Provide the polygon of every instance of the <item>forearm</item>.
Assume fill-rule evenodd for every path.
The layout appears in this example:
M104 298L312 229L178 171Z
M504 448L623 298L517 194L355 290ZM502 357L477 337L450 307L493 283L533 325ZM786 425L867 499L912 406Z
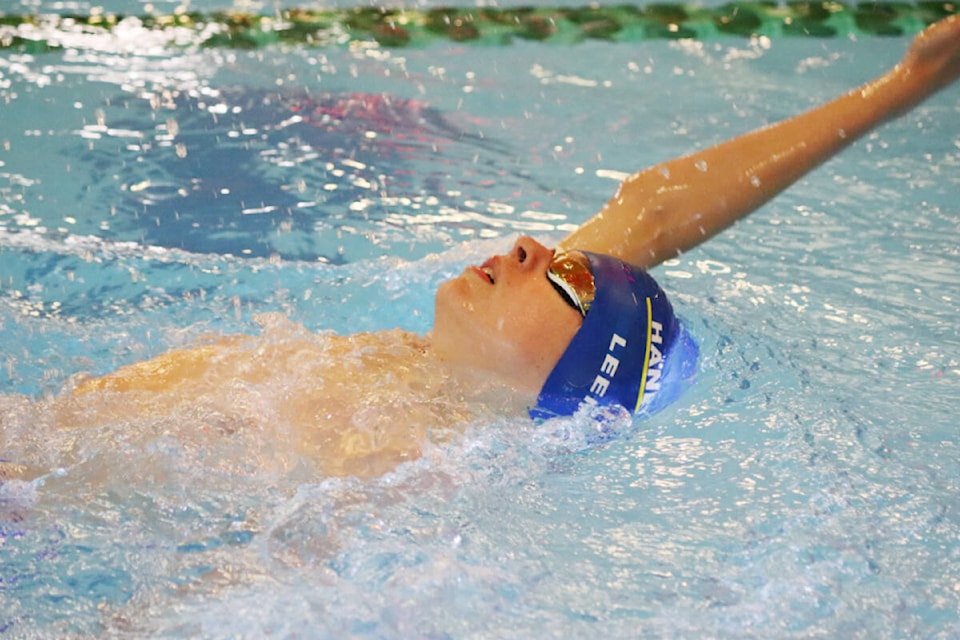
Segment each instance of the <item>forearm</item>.
M751 212L871 130L905 112L953 80L957 70L919 60L916 50L926 43L921 38L903 63L874 81L813 110L693 154L652 167L628 178L604 208L560 243L562 248L576 248L607 253L649 268L703 242ZM955 20L945 35L955 37L958 24Z
M693 154L645 170L628 178L598 216L594 217L563 242L564 246L610 253L630 262L651 267L701 243L759 207L811 170L845 148L862 135L900 111L897 97L902 93L887 91L880 86L866 94L855 91L812 111Z

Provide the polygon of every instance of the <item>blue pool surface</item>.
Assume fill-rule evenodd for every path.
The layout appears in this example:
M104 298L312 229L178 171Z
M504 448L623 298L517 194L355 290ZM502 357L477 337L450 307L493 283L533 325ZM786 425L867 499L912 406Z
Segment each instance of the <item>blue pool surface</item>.
M697 385L670 408L643 422L615 425L620 437L596 447L585 444L590 426L573 419L543 423L492 413L393 473L370 480L319 477L288 461L277 443L230 437L185 440L137 421L68 434L20 421L0 432L0 457L50 469L39 481L0 484L0 637L409 638L954 638L960 636L960 272L960 88L952 88L860 142L733 229L654 271L701 345ZM429 330L436 284L508 246L522 232L551 242L593 214L617 187L615 177L795 113L870 79L896 62L908 38L770 39L478 47L444 41L413 49L290 46L245 50L159 45L136 33L82 38L47 54L0 49L0 408L10 417L81 372L103 373L208 335L259 331L255 316L276 311L313 331ZM3 12L64 11L64 4L7 2ZM142 8L142 4L97 3L112 12ZM88 14L93 5L75 2L66 9Z

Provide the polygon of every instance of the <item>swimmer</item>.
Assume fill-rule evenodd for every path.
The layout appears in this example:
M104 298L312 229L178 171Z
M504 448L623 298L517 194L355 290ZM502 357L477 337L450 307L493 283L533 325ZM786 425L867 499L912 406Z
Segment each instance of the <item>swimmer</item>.
M398 330L342 336L314 334L280 317L266 317L261 336L229 336L130 365L104 376L74 382L59 396L42 404L43 415L65 428L126 421L134 414L184 426L184 438L254 429L263 437L287 439L326 475L376 476L420 455L424 442L491 410L545 417L569 414L594 404L636 414L655 411L687 386L696 367L696 346L675 316L665 294L645 271L715 235L761 205L874 128L906 112L960 77L960 16L950 16L917 35L901 62L882 76L826 104L789 119L627 177L605 207L551 250L530 237L520 237L508 253L491 258L438 287L433 329L424 336Z

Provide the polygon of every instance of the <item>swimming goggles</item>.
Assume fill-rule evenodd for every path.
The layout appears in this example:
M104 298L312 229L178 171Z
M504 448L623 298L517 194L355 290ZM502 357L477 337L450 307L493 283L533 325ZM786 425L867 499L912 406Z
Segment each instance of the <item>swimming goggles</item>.
M580 313L584 318L589 310L596 293L594 278L590 270L590 264L587 257L578 251L573 253L560 253L555 255L546 273L547 277L550 282L568 304Z

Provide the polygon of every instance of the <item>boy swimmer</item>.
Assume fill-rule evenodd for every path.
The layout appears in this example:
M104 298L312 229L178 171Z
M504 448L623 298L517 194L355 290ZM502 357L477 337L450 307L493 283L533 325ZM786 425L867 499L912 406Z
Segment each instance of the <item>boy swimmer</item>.
M134 416L151 416L200 431L235 432L253 425L266 437L288 438L327 475L376 475L419 455L426 437L478 414L478 407L529 412L536 417L572 414L584 405L608 405L633 413L656 410L682 389L695 368L696 346L676 319L663 291L645 270L708 239L746 215L872 129L904 113L960 76L960 16L951 16L919 34L900 63L876 80L804 114L630 176L601 211L551 249L528 237L519 238L510 252L469 268L437 289L434 328L426 337L398 331L342 336L316 336L281 319L268 320L262 336L232 336L214 343L176 351L82 382L46 405L41 414L66 427L122 421Z
M581 344L580 317L568 304L565 309L548 278L553 257L574 250L604 254L634 266L622 267L636 275L625 278L623 288L633 288L636 295L660 300L663 294L654 283L638 285L633 281L644 277L634 267L648 269L706 240L756 209L804 175L877 126L904 113L955 80L960 74L960 16L952 16L928 28L916 38L901 63L879 78L811 111L696 153L649 168L628 178L604 208L563 240L554 253L528 239L521 239L510 255L494 259L481 270L491 272L490 282L475 270L439 287L432 345L442 359L492 373L516 388L556 395L557 362L565 370ZM529 285L501 277L504 292L496 290L497 269L506 270L508 265L520 271L532 271L536 292ZM600 340L593 347L591 373L613 366L607 358L617 345ZM632 314L640 324L650 321L650 314L626 304L609 310ZM633 394L614 401L632 411L644 405ZM665 301L656 322L673 323L672 313ZM642 367L630 368L635 387L649 371ZM583 330L591 330L593 323L589 312L582 318ZM689 348L677 352L681 359L691 357ZM679 363L675 371L682 371L689 363ZM564 402L565 407L574 408L578 402ZM583 385L565 385L568 392ZM664 347L672 348L672 333Z

